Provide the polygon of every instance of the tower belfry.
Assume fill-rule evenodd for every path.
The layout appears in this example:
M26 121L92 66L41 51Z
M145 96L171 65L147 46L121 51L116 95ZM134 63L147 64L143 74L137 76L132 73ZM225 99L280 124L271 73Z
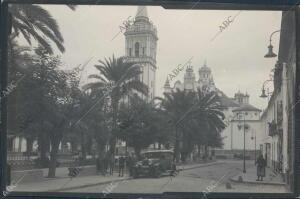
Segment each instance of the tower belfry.
M142 73L139 78L143 83L147 85L149 90L148 97L149 100L153 99L155 95L155 89L156 69L157 69L156 65L156 61L157 39L158 41L157 33L157 29L149 19L147 7L145 6L138 6L135 18L133 24L127 27L125 33L124 32L125 38L125 52L126 60L140 65Z

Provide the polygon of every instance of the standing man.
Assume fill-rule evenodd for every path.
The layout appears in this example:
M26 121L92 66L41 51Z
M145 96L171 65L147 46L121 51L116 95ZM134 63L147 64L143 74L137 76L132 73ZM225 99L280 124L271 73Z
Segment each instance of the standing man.
M255 181L263 181L263 177L265 177L265 170L266 164L266 160L264 159L262 154L260 154L256 162L257 168L257 173L258 179Z
M113 154L112 153L110 159L109 163L110 171L110 175L113 175L115 163L115 158Z
M124 175L125 160L125 157L121 156L120 155L119 162L119 177L123 177Z

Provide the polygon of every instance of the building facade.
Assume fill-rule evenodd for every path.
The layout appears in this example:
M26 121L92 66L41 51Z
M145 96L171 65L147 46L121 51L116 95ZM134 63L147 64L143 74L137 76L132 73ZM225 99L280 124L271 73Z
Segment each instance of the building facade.
M261 116L261 124L264 136L263 143L261 147L267 160L267 166L271 168L275 172L281 174L291 189L293 189L294 177L295 145L295 84L296 64L295 17L294 12L290 11L291 12L286 11L281 14L285 16L282 20L281 24L280 39L280 43L278 56L278 60L275 66L274 65L273 84L274 90L268 103L268 106Z

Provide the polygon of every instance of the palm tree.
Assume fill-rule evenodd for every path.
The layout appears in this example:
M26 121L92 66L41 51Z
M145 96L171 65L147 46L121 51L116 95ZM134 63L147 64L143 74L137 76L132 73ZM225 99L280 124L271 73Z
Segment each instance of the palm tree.
M112 57L103 61L99 59L99 65L94 66L99 70L100 74L94 74L89 76L89 78L93 78L98 80L98 81L85 85L85 89L97 90L101 90L106 85L112 85L108 90L107 95L110 99L111 103L112 115L112 134L110 138L110 154L114 154L114 151L116 143L117 119L119 107L120 100L125 97L133 95L135 91L139 93L146 96L148 95L148 89L147 85L146 85L136 78L142 73L138 64L131 63L126 61L125 57L115 58L113 55Z
M165 128L163 123L163 119L160 114L159 110L154 105L153 101L148 102L142 99L136 95L135 97L130 99L130 104L121 104L120 109L120 113L119 120L121 124L120 126L120 130L118 133L118 137L126 142L127 146L132 147L134 150L138 158L140 158L140 154L141 150L147 148L151 144L153 144L158 141L158 139L163 138Z
M178 89L175 91L170 92L172 93L164 93L164 98L157 98L162 101L161 104L161 108L165 111L166 117L170 118L169 119L169 123L173 126L175 132L174 136L175 140L174 149L174 160L179 160L179 144L182 139L185 123L189 120L190 114L192 110L195 103L195 96L194 92L182 91Z
M31 39L33 38L51 54L53 54L53 50L50 43L49 44L49 39L56 44L56 45L61 52L65 51L63 44L64 40L57 23L55 19L51 16L49 12L40 6L36 5L24 4L12 4L9 8L9 12L11 17L12 29L13 33L12 34L12 39L21 34L30 45L32 43ZM76 8L72 5L68 5L69 8L73 10Z
M224 113L221 111L222 109L219 98L216 92L204 92L198 88L196 95L197 105L195 111L193 111L193 117L196 123L196 127L198 127L198 133L200 134L200 138L205 139L199 143L204 143L206 157L207 155L207 147L209 146L216 147L220 147L222 144L222 140L220 136L220 132L226 127L225 123L223 121L225 117Z
M223 120L225 116L221 111L221 107L219 103L218 97L215 92L211 92L207 93L200 90L196 90L198 92L182 91L178 89L169 93L164 93L165 98L160 100L162 100L161 105L166 114L169 118L171 123L173 123L175 132L175 138L174 157L178 162L179 150L179 142L181 141L183 145L182 150L182 155L185 156L194 148L192 146L196 144L195 140L200 138L204 138L208 146L208 140L213 136L206 132L220 132L225 126L222 120ZM212 135L216 137L217 133ZM191 143L192 140L195 143ZM183 160L185 159L183 156Z

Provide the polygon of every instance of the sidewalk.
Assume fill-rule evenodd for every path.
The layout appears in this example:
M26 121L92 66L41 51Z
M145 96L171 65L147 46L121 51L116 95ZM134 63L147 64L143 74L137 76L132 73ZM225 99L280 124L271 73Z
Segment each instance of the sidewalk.
M129 174L124 174L124 177L118 177L118 173L116 171L113 176L94 175L90 176L86 176L71 178L67 176L67 168L57 168L57 178L45 178L45 180L41 182L31 183L18 183L14 191L35 192L56 192L82 188L93 186L108 184L113 183L119 183L123 181L129 180L132 178L127 175ZM224 162L211 162L207 163L196 163L184 165L181 165L176 168L179 170L187 170L196 168L209 166L217 164L221 164ZM44 172L44 176L46 176L48 170L46 169Z
M65 191L73 189L89 187L90 186L94 186L118 182L123 181L130 179L126 174L122 177L118 177L118 173L116 173L112 176L105 176L101 175L85 176L72 178L68 177L63 177L59 176L56 178L45 178L45 181L37 183L25 183L23 184L21 183L17 185L15 190L13 191L36 192L54 192Z
M283 181L282 177L278 174L274 173L270 168L266 168L266 175L263 179L263 181L256 181L257 177L256 168L254 165L253 167L247 168L246 173L244 173L241 171L235 176L230 179L231 181L239 183L257 184L266 185L286 185ZM242 182L241 180L242 177Z

